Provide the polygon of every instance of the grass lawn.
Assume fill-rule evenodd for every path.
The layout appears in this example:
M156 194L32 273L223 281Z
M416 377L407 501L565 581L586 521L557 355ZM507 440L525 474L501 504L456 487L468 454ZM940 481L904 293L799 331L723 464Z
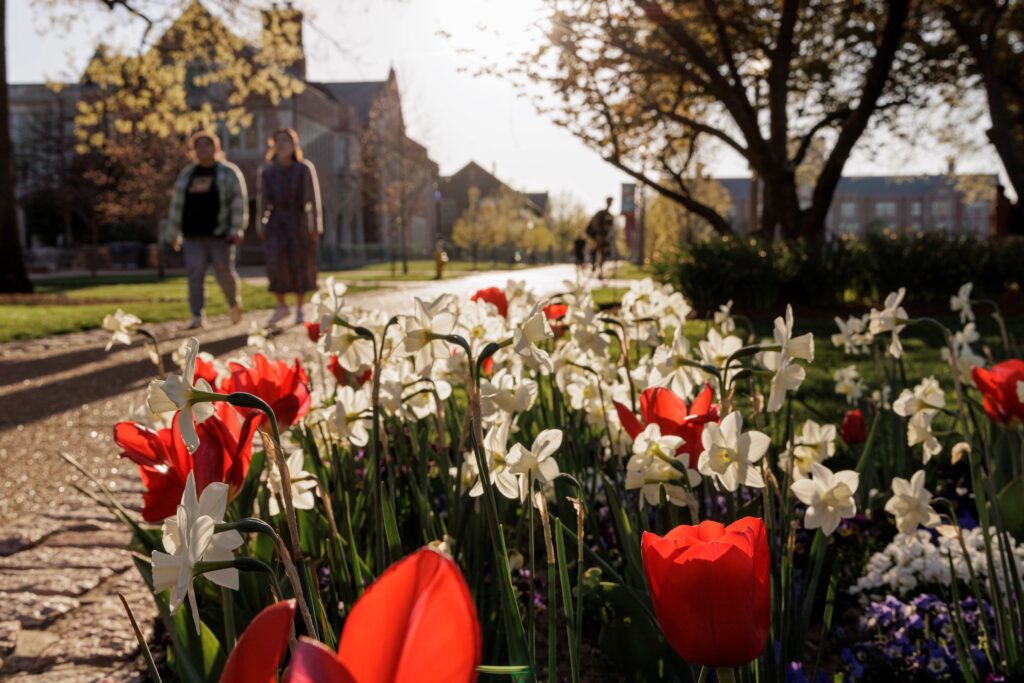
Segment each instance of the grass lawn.
M190 315L187 300L187 279L183 276L170 276L160 280L149 274L124 275L57 279L36 283L36 294L53 296L44 298L38 303L0 304L0 342L37 338L51 335L97 328L105 315L119 308L136 315L147 323L189 319ZM241 290L243 305L246 310L268 309L274 305L274 298L262 284L255 285L243 280ZM207 315L227 314L227 306L212 276L207 278ZM364 291L372 287L353 287L350 292ZM55 300L55 296L67 297L68 303Z

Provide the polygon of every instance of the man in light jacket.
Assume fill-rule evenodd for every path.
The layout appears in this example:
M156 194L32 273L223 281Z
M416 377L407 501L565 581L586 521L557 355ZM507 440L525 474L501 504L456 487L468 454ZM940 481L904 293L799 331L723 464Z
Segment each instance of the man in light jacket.
M248 220L248 197L244 178L237 166L225 160L217 134L202 130L193 135L189 143L189 150L194 162L185 167L177 178L169 211L169 238L175 250L183 250L184 261L188 276L189 300L192 317L189 329L203 327L205 300L204 283L208 266L213 265L214 275L229 305L232 324L239 322L241 315L240 280L235 267L236 246L242 243Z

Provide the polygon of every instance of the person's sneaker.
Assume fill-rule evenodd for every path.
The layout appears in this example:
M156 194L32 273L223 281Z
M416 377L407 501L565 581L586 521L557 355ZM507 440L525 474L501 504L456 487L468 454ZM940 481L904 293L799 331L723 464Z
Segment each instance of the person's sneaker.
M303 324L304 320L303 312L301 307L297 307L295 314L295 325Z
M202 316L197 316L192 318L186 329L199 329L204 327L204 321Z
M288 306L277 306L267 321L266 325L269 327L274 325L288 317L290 312Z
M237 305L230 308L230 319L232 324L237 324L241 321L242 313L240 306Z

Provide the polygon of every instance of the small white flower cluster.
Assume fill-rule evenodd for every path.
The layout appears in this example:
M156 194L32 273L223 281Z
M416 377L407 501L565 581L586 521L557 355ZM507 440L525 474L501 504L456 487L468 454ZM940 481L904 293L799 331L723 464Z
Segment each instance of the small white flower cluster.
M966 558L954 528L943 528L944 533L934 540L931 532L921 529L912 534L899 534L882 550L869 559L865 572L850 589L850 594L861 594L871 598L878 598L891 592L901 595L906 595L925 587L938 586L949 587L951 580L949 558L951 554L956 578L965 584L970 581L971 569L982 584L986 585L989 580L982 529L978 527L962 533L967 553ZM1010 553L1015 559L1019 572L1024 572L1024 545L1019 545L1011 539ZM993 553L999 556L999 536L992 529ZM1007 584L1001 565L997 560L997 575L1001 586Z

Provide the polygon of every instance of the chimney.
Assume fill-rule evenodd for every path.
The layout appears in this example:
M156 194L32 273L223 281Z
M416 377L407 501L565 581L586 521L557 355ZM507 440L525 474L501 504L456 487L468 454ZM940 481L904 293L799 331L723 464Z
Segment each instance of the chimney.
M275 2L270 9L261 11L262 19L262 35L263 47L293 75L302 80L306 79L306 64L303 40L303 24L304 16L301 10L294 8L290 0L282 7Z
M946 158L947 163L947 167L946 171L948 176L953 177L956 175L956 158L951 155Z

